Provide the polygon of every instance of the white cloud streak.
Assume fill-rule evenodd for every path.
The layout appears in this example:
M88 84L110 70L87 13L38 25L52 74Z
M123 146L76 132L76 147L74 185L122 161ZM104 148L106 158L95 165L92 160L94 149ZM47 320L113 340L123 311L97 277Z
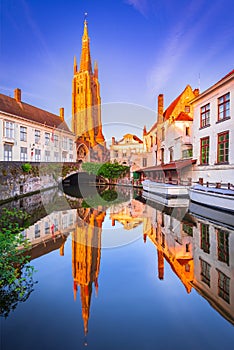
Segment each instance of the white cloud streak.
M144 16L146 16L148 14L149 8L149 4L148 0L126 0L125 2L130 5L132 6L139 12Z
M202 32L209 22L209 18L213 16L216 11L219 4L218 2L211 8L209 12L203 12L203 17L200 17L200 20L190 26L191 18L194 18L195 13L199 13L203 4L203 1L197 1L195 5L193 2L189 7L186 12L187 15L185 20L178 22L176 27L174 27L173 31L166 42L162 49L159 51L164 53L160 57L160 61L153 67L148 77L149 94L155 93L155 89L161 89L167 85L170 76L177 68L177 66L181 60L185 59L186 53L191 46L198 35Z

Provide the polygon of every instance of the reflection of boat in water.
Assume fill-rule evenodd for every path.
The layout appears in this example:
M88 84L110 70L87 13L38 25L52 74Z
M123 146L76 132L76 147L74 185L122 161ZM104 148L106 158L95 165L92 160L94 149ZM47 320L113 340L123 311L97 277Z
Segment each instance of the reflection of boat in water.
M189 203L189 199L184 197L179 196L175 197L167 197L159 195L159 194L148 192L144 190L143 193L143 197L148 200L148 199L155 202L165 205L169 207L188 207Z
M206 187L201 185L197 185L189 189L189 194L191 201L202 204L202 205L217 209L223 211L228 211L234 213L234 191L229 189L225 189L212 187Z
M201 218L205 218L212 222L213 223L218 224L224 227L229 227L233 229L234 227L234 217L233 213L229 212L221 211L218 209L213 208L204 206L194 202L190 202L189 207L189 212L196 217Z
M167 199L172 198L183 197L187 198L188 196L188 190L185 186L169 184L155 182L155 181L148 180L144 180L142 183L143 187L143 190L149 192L150 194L154 194L162 197Z

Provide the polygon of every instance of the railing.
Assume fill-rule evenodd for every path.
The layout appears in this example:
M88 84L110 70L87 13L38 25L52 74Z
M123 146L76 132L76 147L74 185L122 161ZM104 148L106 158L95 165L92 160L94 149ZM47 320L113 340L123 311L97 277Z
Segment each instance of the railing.
M206 187L216 188L221 189L219 188L225 189L234 190L234 184L230 183L231 182L226 183L220 182L208 182L208 181L204 183L202 178L199 178L199 181L193 183L195 184L199 184Z

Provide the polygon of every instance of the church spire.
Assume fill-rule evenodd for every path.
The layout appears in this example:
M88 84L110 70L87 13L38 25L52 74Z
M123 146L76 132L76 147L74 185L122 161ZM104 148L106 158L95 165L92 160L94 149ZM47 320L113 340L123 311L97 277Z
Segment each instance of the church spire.
M85 71L89 71L87 72L92 73L92 66L91 61L90 48L89 44L90 40L88 36L88 32L87 21L85 18L84 24L84 28L82 40L82 47L80 63L80 72Z
M76 56L74 56L74 66L73 64L74 70L74 76L77 72L77 65Z
M94 63L94 75L98 80L98 65L96 60Z

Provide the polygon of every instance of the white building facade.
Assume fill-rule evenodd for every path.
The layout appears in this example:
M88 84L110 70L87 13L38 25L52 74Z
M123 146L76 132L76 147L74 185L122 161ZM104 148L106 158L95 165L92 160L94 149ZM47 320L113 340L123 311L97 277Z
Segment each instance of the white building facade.
M192 102L194 111L193 132L193 158L198 160L193 172L193 182L202 181L212 183L234 183L234 101L234 69L222 79L195 98Z
M115 161L123 165L125 165L130 166L134 164L140 167L141 166L142 156L143 151L144 153L144 148L143 141L136 136L136 135L131 134L127 134L123 136L123 137L120 141L116 141L114 137L112 139L112 143L110 147L110 161L113 162Z
M27 104L21 101L21 93L20 89L16 89L14 98L9 97L0 93L0 161L12 161L35 162L76 162L76 154L75 135L69 129L64 120L64 109L60 108L60 116L56 115Z

